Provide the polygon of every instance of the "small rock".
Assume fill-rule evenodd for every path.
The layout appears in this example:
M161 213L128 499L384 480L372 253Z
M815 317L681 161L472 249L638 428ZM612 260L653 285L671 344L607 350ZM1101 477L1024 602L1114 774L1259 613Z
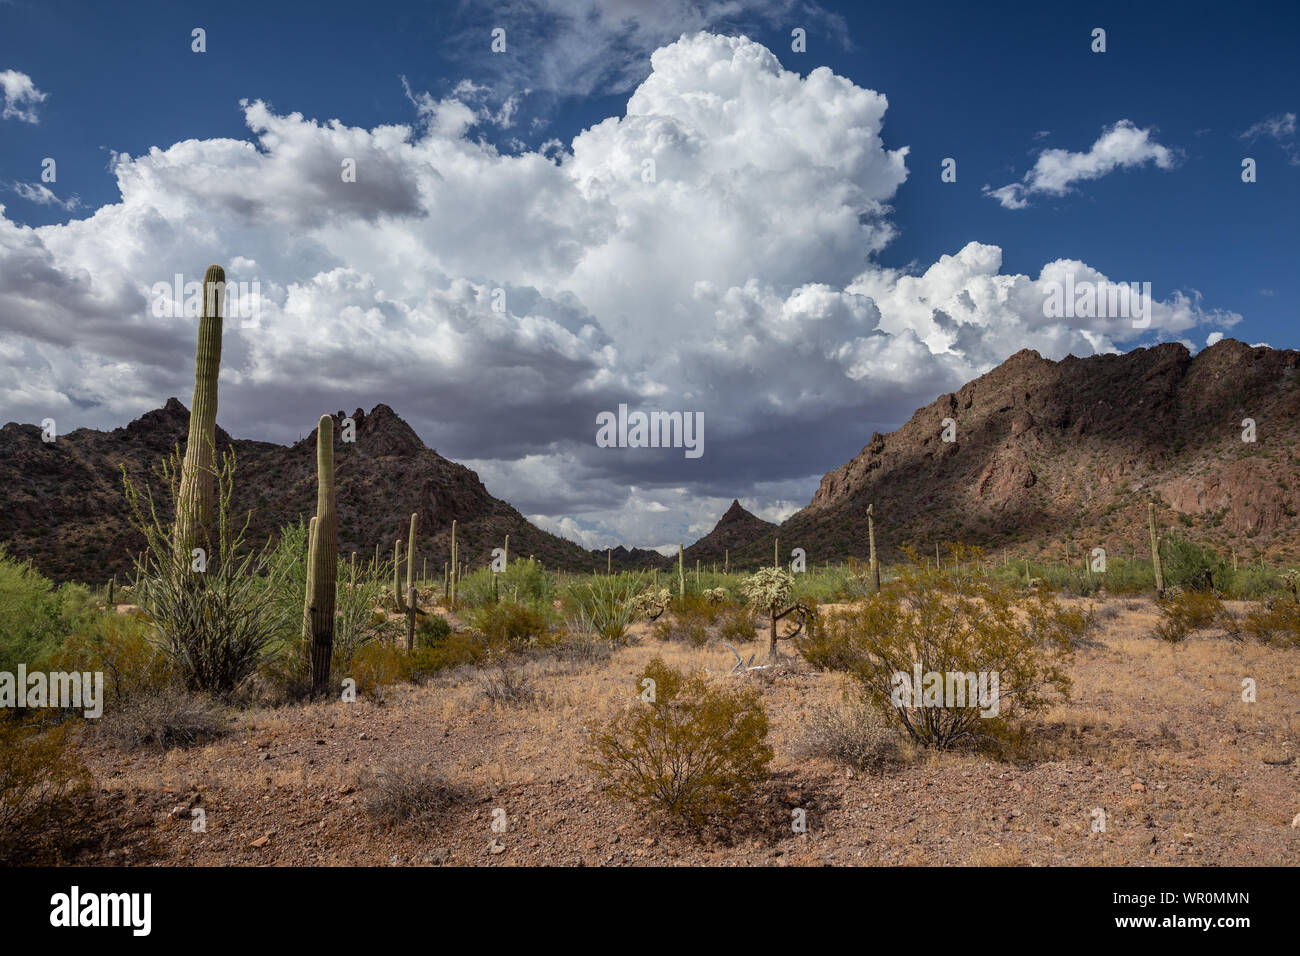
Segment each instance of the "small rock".
M273 835L272 832L267 832L261 837L251 842L250 846L254 848L261 848L269 844Z
M1145 790L1145 786L1140 782L1135 782L1130 786L1131 791L1139 792Z

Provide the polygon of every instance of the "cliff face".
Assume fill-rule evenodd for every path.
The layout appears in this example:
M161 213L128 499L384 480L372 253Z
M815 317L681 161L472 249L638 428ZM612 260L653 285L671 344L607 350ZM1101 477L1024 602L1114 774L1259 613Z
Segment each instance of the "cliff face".
M186 441L189 413L177 399L170 399L165 406L109 433L82 428L45 444L38 426L9 424L0 429L0 540L12 555L31 558L38 569L53 577L98 582L130 573L130 556L144 544L130 527L120 471L124 467L135 482L148 482L157 500L165 500L164 488L152 473L159 460ZM397 537L405 543L410 513L420 512L419 569L427 558L429 576L439 575L449 552L451 522L455 518L460 556L473 567L484 566L509 533L511 553L520 558L532 554L548 566L589 570L597 563L579 545L535 528L510 505L491 496L473 471L432 452L392 409L381 403L369 413L354 411L355 442L342 442L342 411L337 414L335 456L340 554L372 555L376 545L389 554ZM234 439L218 428L217 451L233 450L238 460L233 507L240 516L251 511L250 540L261 541L287 523L311 518L316 496L315 431L291 446Z
M783 543L807 548L810 561L866 555L866 505L874 501L878 540L889 560L907 543L931 553L936 542L958 540L988 548L1059 556L1102 545L1115 553L1145 552L1146 501L1153 492L1161 503L1161 524L1243 554L1300 554L1300 389L1296 388L1300 353L1222 341L1192 357L1181 344L1168 344L1123 354L1050 361L1024 349L998 367L916 412L908 422L890 435L873 434L859 455L825 475L808 506L786 520L779 533ZM1245 419L1255 422L1255 442L1242 441ZM942 440L947 419L955 426L955 441ZM762 558L759 545L744 548L745 557Z

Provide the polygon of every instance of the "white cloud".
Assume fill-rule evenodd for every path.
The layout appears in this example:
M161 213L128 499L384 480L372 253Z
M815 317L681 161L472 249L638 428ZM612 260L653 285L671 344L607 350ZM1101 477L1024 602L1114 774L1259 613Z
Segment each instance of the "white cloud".
M10 69L0 71L0 91L3 95L3 107L0 111L0 119L15 118L22 122L34 124L38 122L36 107L47 99L48 94L39 90L29 75Z
M15 193L25 200L41 205L53 205L68 211L75 209L80 205L80 199L75 196L66 200L60 200L56 194L43 184L32 184L20 182L15 182L12 187Z
M1241 134L1241 139L1252 142L1261 137L1268 137L1278 141L1281 145L1289 163L1293 165L1300 165L1300 146L1296 142L1296 114L1288 112L1269 117L1254 124Z
M1108 279L1082 262L1058 259L1034 276L1002 273L1001 249L973 241L915 276L879 267L869 257L894 237L889 202L906 177L906 149L884 143L885 98L821 67L801 78L749 39L699 34L655 51L651 73L629 98L627 110L541 152L501 153L475 135L477 126L500 118L458 98L411 93L418 122L364 129L277 112L258 100L243 105L254 143L220 138L184 141L112 162L122 200L64 224L28 228L0 214L0 420L58 419L62 427L115 426L192 389L193 319L155 318L149 292L178 273L196 281L210 262L226 263L228 281L260 283L260 326L226 322L220 422L232 434L284 441L305 433L322 412L389 403L437 450L478 470L490 491L592 547L675 543L707 530L735 496L763 517L778 521L807 499L821 474L855 454L872 431L893 428L920 406L1029 345L1051 358L1111 350L1146 333L1116 318L1046 319L1044 285L1066 275L1103 284ZM648 410L702 411L707 425L704 457L687 461L679 450L597 449L594 416L622 403ZM1170 293L1154 304L1151 333L1169 339L1204 323L1227 329L1240 317L1203 308L1197 294ZM356 183L342 182L343 160L356 160Z
M1034 165L1021 181L995 189L984 187L985 193L998 200L1006 209L1021 209L1028 205L1030 196L1039 193L1056 196L1068 194L1077 182L1097 179L1117 169L1140 166L1152 161L1160 169L1172 169L1176 162L1176 154L1170 149L1155 142L1151 136L1151 130L1141 129L1128 120L1122 120L1104 129L1101 135L1086 152L1073 152L1063 149L1048 149L1040 153Z

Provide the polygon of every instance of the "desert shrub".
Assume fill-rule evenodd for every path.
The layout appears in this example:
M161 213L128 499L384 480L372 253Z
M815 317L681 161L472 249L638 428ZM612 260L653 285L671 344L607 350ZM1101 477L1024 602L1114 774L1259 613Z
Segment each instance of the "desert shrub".
M1177 535L1171 535L1162 541L1160 549L1164 580L1167 587L1180 587L1187 591L1206 592L1214 591L1223 592L1232 590L1234 573L1229 562L1212 549L1203 547Z
M610 642L623 641L631 624L643 613L637 602L645 587L643 576L635 574L617 574L579 580L569 588L565 598L571 629L597 634Z
M538 698L527 673L522 670L500 665L480 678L480 688L483 695L489 702L509 706L531 705Z
M1264 643L1278 643L1291 646L1300 647L1300 602L1289 598L1269 599L1262 606L1248 612L1240 625L1243 632L1255 640Z
M432 648L446 640L452 632L451 625L444 616L432 612L418 620L416 631L416 646L423 648Z
M484 663L489 658L489 648L482 638L466 632L453 632L440 642L408 652L404 646L385 642L373 642L362 647L355 656L349 672L341 674L340 678L349 677L355 681L358 695L382 698L384 690L395 684L422 680L445 670Z
M378 768L364 783L362 803L365 810L373 820L386 827L406 825L422 828L433 824L441 813L461 800L462 796L426 765L410 767L392 765Z
M516 603L524 603L539 609L549 608L555 597L554 583L551 575L545 572L539 562L529 559L511 561L500 575L499 592L503 600L508 598Z
M913 564L901 570L898 579L860 604L828 613L816 635L803 644L813 663L843 670L860 683L864 699L900 725L910 737L922 745L945 749L966 742L993 740L1008 734L1017 718L1046 708L1052 692L1066 693L1070 684L1064 666L1076 624L1049 595L1024 601L1013 587L975 574L964 577L956 589L952 576Z
M804 723L803 745L806 752L833 760L862 771L883 762L895 749L896 734L878 708L856 696L850 696L841 707L819 706L812 709Z
M565 664L587 666L606 662L613 656L614 648L611 643L591 633L582 631L569 631L557 635L557 640L551 645L544 649L545 655Z
M266 657L268 650L289 624L277 592L290 567L270 540L259 551L245 545L251 511L241 526L231 510L235 468L234 452L228 450L213 471L215 486L213 527L216 535L203 572L194 569L190 552L175 547L172 523L163 521L147 486L142 494L122 470L132 526L146 538L146 548L136 567L139 583L135 596L138 605L153 624L181 679L191 690L230 694L247 681ZM168 491L168 514L175 514L179 493L181 462L179 449L162 462L158 474Z
M109 612L95 617L72 634L44 662L49 671L103 672L104 676L105 707L110 710L126 706L139 697L160 692L171 684L174 678L170 658L150 637L151 628L143 617L136 615L120 615Z
M504 651L537 642L546 634L548 627L546 617L540 612L526 605L509 602L502 602L475 609L469 616L469 626L481 633L489 646L495 650Z
M91 798L92 777L76 753L75 744L81 730L80 724L68 722L43 730L0 713L0 863L35 862L48 853L56 857L72 843Z
M66 587L56 591L51 581L37 572L28 561L20 561L8 556L0 545L0 671L15 672L19 662L30 666L55 649L72 628L83 610L74 600L76 590Z
M719 615L720 609L699 595L687 594L676 601L669 613L655 621L650 632L656 640L681 642L699 648L708 642L712 625Z
M100 725L100 731L124 749L169 750L176 747L187 747L215 739L225 732L226 724L220 710L209 696L177 688L136 694L128 702L106 714Z
M720 615L717 625L717 635L720 640L733 643L749 642L756 638L756 622L753 612L748 608L736 606L727 609Z
M644 680L653 681L652 701L641 699L592 736L588 765L612 796L648 809L656 809L692 827L732 819L742 811L765 776L774 751L766 742L768 717L755 687L715 687L699 674L684 674L655 657L642 672L638 690L645 688Z
M1230 636L1238 637L1239 626L1225 606L1212 592L1191 590L1176 587L1168 589L1156 606L1162 616L1155 629L1155 636L1169 643L1179 643L1194 631L1216 626L1222 626Z

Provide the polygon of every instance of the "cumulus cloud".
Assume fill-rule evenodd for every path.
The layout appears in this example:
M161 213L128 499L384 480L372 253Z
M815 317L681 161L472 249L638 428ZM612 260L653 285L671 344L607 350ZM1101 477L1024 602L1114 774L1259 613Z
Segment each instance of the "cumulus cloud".
M1074 152L1063 149L1048 149L1040 153L1034 165L1021 181L995 189L984 187L985 193L998 200L1005 209L1020 209L1028 206L1032 195L1040 193L1055 196L1069 194L1077 182L1097 179L1119 169L1135 167L1151 162L1161 169L1172 169L1177 160L1174 151L1152 140L1151 130L1139 128L1129 120L1121 120L1112 126L1105 128L1100 136L1086 152Z
M1197 293L1169 293L1155 301L1147 331L1117 317L1051 318L1043 310L1047 286L1068 276L1100 285L1142 278L1104 275L1072 259L1046 263L1036 276L1002 273L1001 249L974 241L916 274L881 268L870 257L895 235L889 203L907 176L907 147L885 142L886 97L821 68L800 77L751 40L700 33L659 48L623 112L542 150L499 151L476 133L483 124L501 123L469 87L443 98L412 92L414 122L364 129L279 111L257 99L242 105L252 140L192 139L112 160L121 200L68 223L31 228L0 217L0 420L38 421L52 415L62 427L115 426L192 389L193 320L158 311L154 285L199 280L209 262L225 263L228 281L257 289L257 321L228 320L223 354L220 423L233 434L282 441L296 440L324 412L388 402L439 452L478 470L488 488L542 524L589 546L669 546L705 532L735 496L768 520L780 520L808 499L822 473L855 454L872 431L893 429L917 408L1029 345L1052 358L1111 350L1144 334L1173 339L1204 323L1227 329L1240 317L1204 308ZM679 449L599 448L595 418L620 406L704 414L704 456L688 460Z
M544 94L569 95L628 92L646 77L649 54L683 36L705 31L732 34L798 26L825 38L825 42L845 43L848 32L842 17L809 0L496 0L468 24L452 48L463 52L465 68L486 70L498 90L508 92L526 89ZM505 29L506 49L486 58L481 53L489 47L491 29Z
M0 119L17 119L22 122L33 124L39 122L36 107L46 100L48 95L37 88L31 77L24 73L9 69L0 71L0 93L3 97L3 106L0 110Z

